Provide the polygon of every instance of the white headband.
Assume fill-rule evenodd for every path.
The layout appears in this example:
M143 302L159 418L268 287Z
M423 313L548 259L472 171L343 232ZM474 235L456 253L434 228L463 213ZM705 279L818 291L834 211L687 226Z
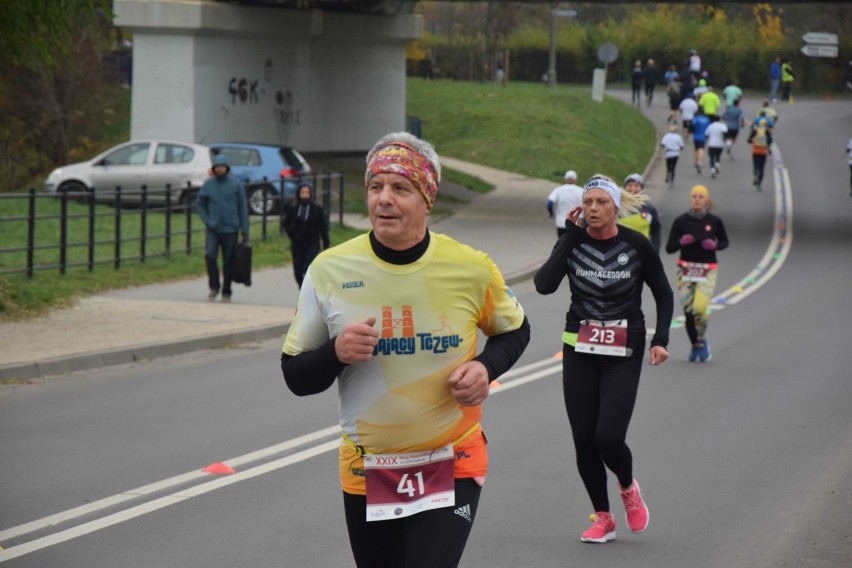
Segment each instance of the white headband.
M608 193L615 203L616 208L620 208L621 191L614 183L607 179L598 177L593 177L586 182L583 191L584 194L593 189L601 189Z

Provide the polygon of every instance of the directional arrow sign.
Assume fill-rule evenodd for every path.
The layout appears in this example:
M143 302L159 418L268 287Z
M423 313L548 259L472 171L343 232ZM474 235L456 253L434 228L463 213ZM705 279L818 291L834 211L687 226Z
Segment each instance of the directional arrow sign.
M814 32L808 32L803 35L802 38L806 43L811 44L838 45L838 35L834 33Z
M823 45L807 44L801 48L801 52L805 55L811 57L817 57L836 58L838 55L838 46L834 45Z

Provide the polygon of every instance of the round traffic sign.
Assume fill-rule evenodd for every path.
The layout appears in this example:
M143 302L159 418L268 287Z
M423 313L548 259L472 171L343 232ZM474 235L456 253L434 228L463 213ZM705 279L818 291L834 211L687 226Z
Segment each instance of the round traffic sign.
M614 62L618 56L618 48L614 43L607 41L599 46L597 52L597 56L600 61L606 64Z

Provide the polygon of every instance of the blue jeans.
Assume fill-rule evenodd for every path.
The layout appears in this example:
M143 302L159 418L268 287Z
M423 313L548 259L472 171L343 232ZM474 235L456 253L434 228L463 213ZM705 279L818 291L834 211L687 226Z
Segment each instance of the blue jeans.
M780 83L780 79L770 79L770 100L774 102L777 98L778 91Z
M221 247L223 260L222 265L222 274L223 280L221 290L223 296L231 296L232 270L235 249L239 233L220 234L207 229L205 244L205 259L207 267L209 289L219 291L220 287L220 280L217 262L219 250Z

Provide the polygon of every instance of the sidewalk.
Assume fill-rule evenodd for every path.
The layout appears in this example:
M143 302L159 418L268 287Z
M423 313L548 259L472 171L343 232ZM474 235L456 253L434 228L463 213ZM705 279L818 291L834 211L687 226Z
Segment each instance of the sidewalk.
M108 292L82 299L70 308L58 310L35 320L0 324L0 380L20 380L132 362L278 337L285 333L294 315L299 291L289 266L254 272L251 287L235 285L233 299L229 304L207 301L206 276L171 283L151 285ZM544 205L554 183L442 157L441 164L477 176L495 185L495 191L482 195L453 215L436 221L431 228L488 253L497 264L510 284L530 278L549 253L555 238L554 222L547 217ZM351 214L344 221L349 226L369 228L369 219Z

